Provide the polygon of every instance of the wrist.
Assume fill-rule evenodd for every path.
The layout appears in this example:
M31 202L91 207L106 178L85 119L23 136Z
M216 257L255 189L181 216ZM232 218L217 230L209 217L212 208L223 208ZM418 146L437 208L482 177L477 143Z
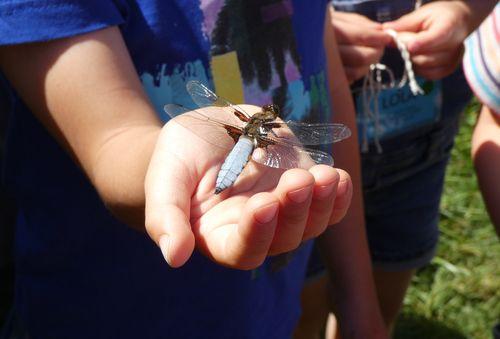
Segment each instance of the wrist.
M498 0L486 0L482 1L470 0L451 0L461 9L461 13L463 21L466 25L468 34L472 33L482 22L491 12L494 8Z
M138 126L129 128L113 136L101 147L95 157L90 170L88 174L102 201L113 215L128 225L142 229L144 225L144 209L145 201L144 182L148 166L161 129L157 126Z

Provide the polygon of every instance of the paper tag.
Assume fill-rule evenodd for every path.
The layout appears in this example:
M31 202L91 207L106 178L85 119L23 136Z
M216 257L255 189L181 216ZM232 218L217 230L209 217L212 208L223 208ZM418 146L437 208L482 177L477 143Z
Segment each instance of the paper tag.
M396 88L384 89L379 93L378 102L379 113L377 134L379 140L383 140L389 137L393 137L420 127L434 123L439 120L442 100L441 81L428 81L420 77L415 78L426 94L413 96L408 85L401 88ZM362 142L364 128L367 128L366 137L370 143L374 140L375 130L374 101L372 100L370 104L372 115L364 114L363 93L359 90L355 96L355 100L357 113L357 124L359 132L360 143Z

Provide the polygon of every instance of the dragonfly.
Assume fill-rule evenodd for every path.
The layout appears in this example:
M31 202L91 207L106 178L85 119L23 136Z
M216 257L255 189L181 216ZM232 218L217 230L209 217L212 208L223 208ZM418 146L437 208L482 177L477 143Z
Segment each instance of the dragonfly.
M199 81L191 80L185 86L194 103L200 108L192 110L176 104L168 104L164 106L164 110L172 119L204 140L217 147L224 148L228 153L218 173L215 185L215 194L219 194L234 184L245 167L251 159L260 164L276 169L309 168L315 164L325 164L333 167L333 159L331 155L319 150L303 147L334 143L347 138L352 134L350 130L346 125L335 123L310 123L294 121L282 121L279 116L280 112L279 107L274 104L263 105L259 112L252 115L247 113L242 107L234 104L216 94Z

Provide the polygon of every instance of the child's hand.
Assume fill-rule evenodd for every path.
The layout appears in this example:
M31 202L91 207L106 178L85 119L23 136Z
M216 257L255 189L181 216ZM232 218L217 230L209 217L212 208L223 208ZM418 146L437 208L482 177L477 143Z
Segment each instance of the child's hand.
M148 171L146 181L146 228L150 236L160 247L168 263L174 267L182 266L189 258L195 246L211 259L223 265L243 269L257 268L267 256L294 250L304 241L320 234L330 225L339 221L344 215L350 203L352 188L350 179L346 172L322 165L315 166L308 170L294 169L284 172L249 161L234 186L218 195L214 195L215 179L226 152L194 135L192 131L186 129L174 120L166 124L159 137ZM258 109L252 106L249 111Z
M382 25L358 14L339 12L332 10L332 22L337 40L342 61L349 83L351 83L363 77L368 73L370 65L379 61L383 54L385 46L393 40L382 30Z
M425 5L413 12L402 17L396 21L384 23L382 28L396 30L407 44L414 66L415 72L428 79L435 80L440 79L450 74L456 69L462 58L464 40L470 32L472 17L470 8L462 1L437 1Z

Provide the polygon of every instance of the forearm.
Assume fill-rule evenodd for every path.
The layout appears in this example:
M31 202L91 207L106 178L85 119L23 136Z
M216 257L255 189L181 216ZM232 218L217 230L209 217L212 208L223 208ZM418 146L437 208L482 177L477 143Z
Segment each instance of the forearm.
M451 0L460 2L464 4L466 8L466 12L468 16L467 25L468 30L469 34L473 32L481 23L491 12L499 0L483 0L479 1L475 0Z
M336 47L334 32L327 27L325 31L325 45L327 50L328 68L328 77L330 85L330 94L335 121L343 123L349 126L354 134L348 139L335 145L333 152L337 167L347 170L351 176L354 189L351 207L342 221L329 229L319 238L319 243L330 273L333 289L335 308L344 338L353 337L367 337L376 338L377 334L384 338L383 322L380 315L372 275L371 264L366 237L362 194L361 171L359 149L353 101Z
M144 176L161 126L143 91L118 30L111 28L79 36L42 43L3 47L0 54L0 66L18 93L34 114L69 153L81 167L112 212L130 224L143 224L144 192ZM123 214L124 207L131 207L131 213Z
M498 208L498 201L500 201L500 187L498 179L498 170L500 167L500 117L496 116L488 107L483 106L478 122L474 131L472 142L472 157L477 174L479 186L483 195L488 212L499 236L500 236L500 211Z
M144 212L145 200L144 185L147 169L160 131L158 127L145 126L131 128L112 138L102 147L96 160L92 167L92 182L106 206L115 216L127 224L136 228L143 229L145 219Z

